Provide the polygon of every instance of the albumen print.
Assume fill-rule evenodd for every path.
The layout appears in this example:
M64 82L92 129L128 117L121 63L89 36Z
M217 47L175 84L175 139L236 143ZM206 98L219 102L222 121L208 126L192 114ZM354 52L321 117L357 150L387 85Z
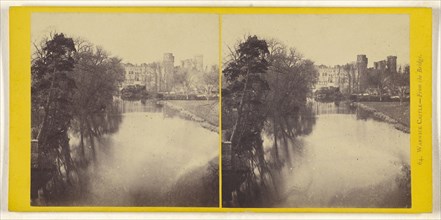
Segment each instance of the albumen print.
M219 113L219 77L218 16L206 14L53 13L33 13L31 17L32 53L31 65L32 89L32 120L31 124L32 142L31 192L30 199L32 206L80 206L219 207Z
M325 14L245 15L223 15L222 20L223 63L222 70L222 207L287 208L411 208L409 93L409 15L385 14Z

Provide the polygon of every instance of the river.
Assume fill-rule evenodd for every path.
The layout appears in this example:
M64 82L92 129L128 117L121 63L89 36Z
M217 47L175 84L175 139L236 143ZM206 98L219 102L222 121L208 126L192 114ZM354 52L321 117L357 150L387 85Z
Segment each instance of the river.
M218 134L204 129L198 123L181 118L177 112L152 102L130 101L121 101L117 101L118 114L108 117L107 121L117 121L114 131L103 135L95 141L97 145L97 160L96 165L91 165L83 175L86 180L83 196L77 201L75 201L76 205L103 206L218 206ZM78 138L70 140L72 145L78 144Z
M275 169L273 173L276 190L280 196L276 199L261 206L280 207L410 207L410 176L409 172L410 154L410 135L395 129L392 125L371 119L361 110L353 109L348 104L320 103L311 103L310 113L304 114L297 126L302 133L286 142L279 143L278 156L283 165L280 169ZM263 132L264 148L268 151L272 151L274 147L274 134L269 128Z
M296 131L284 141L279 137L276 157L274 153L274 132L268 125L262 133L266 161L270 164L276 196L264 200L258 207L410 207L410 138L409 134L396 130L393 125L372 119L365 112L352 108L346 104L322 103L313 102L299 117L289 118L282 123L292 123L291 129ZM218 207L218 134L204 129L198 123L180 118L179 113L151 102L143 103L139 101L122 101L117 105L119 114L109 117L106 123L113 125L113 129L96 140L97 148L97 164L90 166L82 176L86 176L82 196L70 205L105 206L213 206ZM78 144L78 139L72 138L71 145Z

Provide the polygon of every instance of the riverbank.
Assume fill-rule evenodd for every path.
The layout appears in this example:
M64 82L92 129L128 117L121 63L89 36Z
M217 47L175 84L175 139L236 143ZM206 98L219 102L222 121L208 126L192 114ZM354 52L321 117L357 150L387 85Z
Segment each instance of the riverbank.
M179 112L181 115L187 119L200 123L201 126L211 131L215 132L219 132L219 121L218 108L219 110L218 100L168 100L166 101L160 101L161 104Z
M409 103L402 103L401 106L399 102L360 102L356 103L359 108L367 112L371 113L374 118L391 124L397 129L406 133L410 133L410 114Z

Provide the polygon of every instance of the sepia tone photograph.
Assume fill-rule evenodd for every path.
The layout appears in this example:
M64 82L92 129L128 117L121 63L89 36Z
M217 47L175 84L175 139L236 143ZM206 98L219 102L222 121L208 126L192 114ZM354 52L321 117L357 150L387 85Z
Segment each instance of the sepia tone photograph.
M222 15L222 207L287 208L411 208L409 94L410 90L409 41L409 15L367 14L336 14L258 15Z
M31 190L30 201L32 206L110 206L219 207L219 25L218 15L209 14L85 13L33 13L31 17L31 151Z

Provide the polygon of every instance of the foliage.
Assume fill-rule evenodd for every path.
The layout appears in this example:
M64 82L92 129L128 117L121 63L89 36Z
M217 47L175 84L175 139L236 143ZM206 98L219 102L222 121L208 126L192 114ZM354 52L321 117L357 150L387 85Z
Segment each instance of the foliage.
M146 86L138 85L128 85L122 89L121 90L121 98L124 100L140 100L148 98L148 93L146 90Z
M63 34L55 34L52 38L42 41L40 46L36 47L36 51L32 59L31 68L31 82L32 102L33 118L33 125L37 127L42 125L42 120L41 115L46 115L51 107L56 104L55 101L64 102L68 102L73 88L75 87L71 74L71 72L74 66L74 60L72 55L75 50L73 42L71 38L65 38Z
M230 108L230 113L233 109L237 109L238 116L231 135L231 140L233 148L240 151L245 150L249 150L253 147L249 143L255 140L239 140L243 137L252 137L252 135L238 134L242 132L248 132L261 131L265 117L263 112L264 104L262 99L264 94L268 89L268 83L265 81L264 76L268 68L267 56L269 51L266 41L258 39L257 36L249 36L246 41L239 44L232 55L232 59L227 63L223 73L227 80L229 93L232 102L230 102L231 106L224 106ZM251 121L255 123L248 123Z
M217 65L213 65L209 71L205 71L202 76L201 83L202 84L204 85L203 89L205 92L207 101L217 87L218 89L219 81L219 69Z
M355 72L356 68L354 64L352 63L348 63L344 65L343 64L343 69L346 74L346 75L348 79L348 91L347 89L348 94L352 94L355 87L358 82L356 82Z
M294 48L290 48L275 40L264 41L254 36L249 36L237 45L234 49L230 49L231 53L223 71L226 82L226 86L222 92L223 129L228 129L226 136L231 142L233 169L242 170L243 174L234 174L228 178L241 179L238 185L228 187L239 195L239 202L248 205L257 205L262 198L274 198L278 191L272 183L274 179L271 169L280 165L277 161L267 161L263 146L262 133L265 126L272 131L265 130L273 135L275 144L274 148L276 157L278 159L278 138L286 143L297 136L310 132L315 122L315 118L304 117L307 108L305 107L307 98L312 95L311 90L319 77L312 61L302 57Z
M224 90L223 95L223 109L224 117L235 117L230 137L232 149L232 163L237 167L242 167L244 173L232 178L244 179L243 188L239 185L232 186L232 189L238 193L247 195L250 197L242 196L242 198L247 198L245 203L258 200L263 198L261 193L255 194L267 186L268 169L265 162L261 134L266 118L265 111L266 107L264 98L269 88L265 76L269 64L267 57L269 52L266 41L259 39L255 36L249 36L245 41L238 44L231 55L231 59L226 64L223 72L227 82L227 86Z
M295 48L290 48L274 39L269 40L269 60L270 64L266 78L269 84L270 90L269 94L266 98L267 110L267 124L271 125L269 129L271 130L274 142L274 163L276 167L280 166L279 153L279 142L282 140L286 148L287 141L299 135L304 134L301 124L304 119L300 116L305 108L307 96L311 96L311 92L318 79L318 73L312 61L304 58L297 52Z
M273 39L274 40L269 40L269 54L268 58L270 63L266 77L271 91L267 98L267 103L270 114L280 114L280 115L292 113L293 109L297 109L305 104L307 98L312 90L318 79L318 73L314 66L313 61L303 58L302 55L297 52L295 48L289 48L285 45Z
M78 51L76 57L77 63L74 70L75 74L75 80L78 86L76 92L75 101L78 107L90 114L91 113L96 113L101 112L112 103L113 97L118 91L117 89L124 79L124 68L122 67L121 60L115 57L111 57L101 48L91 46L86 48L88 49Z
M367 82L368 86L369 86L376 89L380 98L380 101L382 101L383 96L389 87L391 78L391 73L387 72L386 70L378 69L369 69L367 73Z
M392 74L391 87L394 93L398 94L398 95L400 99L400 103L402 103L407 94L408 94L410 85L410 69L409 65L405 65L404 70L401 69L397 72Z
M318 90L315 91L315 98L317 101L326 102L332 102L339 101L341 100L343 95L341 93L339 88L334 87L330 86L332 87L323 87Z
M99 128L99 124L93 122L97 120L102 121L100 118L111 109L113 102L113 97L118 91L118 87L124 79L124 69L119 58L114 57L110 57L106 51L100 47L95 46L89 42L78 39L76 43L78 51L75 57L76 63L74 70L75 74L75 81L77 85L74 98L75 106L74 105L75 118L78 122L79 126L81 142L81 159L85 161L84 137L87 133L93 153L92 156L96 161L94 138L100 136Z
M188 100L188 97L195 83L196 77L195 78L196 75L194 71L189 70L181 68L177 68L179 69L175 69L173 79L173 86L176 91L179 87L184 92Z
M124 71L120 59L110 56L101 47L96 47L90 43L79 39L75 41L71 38L67 38L61 33L55 33L38 45L34 44L36 52L33 56L31 69L32 83L31 93L32 105L32 131L34 138L38 138L39 152L38 169L46 170L43 177L32 180L32 189L43 189L44 196L50 204L59 204L59 200L68 194L74 197L75 193L67 193L79 185L77 157L81 162L85 160L84 136L89 136L92 151L95 153L94 138L106 133L115 131L122 118L108 117L114 111L113 104L113 95L118 91L118 87L124 78ZM70 146L68 132L77 132L81 135L81 155L74 155L72 146Z
M400 102L402 102L407 93L409 89L410 83L410 69L408 65L406 65L402 71L401 66L398 72L395 72L388 69L368 69L367 75L368 73L367 82L368 86L372 89L375 89L379 96L381 102L385 93L389 93L391 95L397 94L400 98Z
M64 36L63 34L55 34L49 39L42 42L41 46L36 48L37 51L32 60L31 72L32 80L31 90L32 108L32 114L34 130L37 135L38 143L41 150L39 158L44 160L44 164L40 165L50 170L50 174L48 174L48 181L52 182L51 187L38 186L43 188L48 199L54 199L53 195L65 193L65 184L72 184L71 173L74 169L74 165L70 153L68 131L73 116L72 107L74 106L73 97L76 86L73 70L75 62L73 57L76 51L73 40Z

